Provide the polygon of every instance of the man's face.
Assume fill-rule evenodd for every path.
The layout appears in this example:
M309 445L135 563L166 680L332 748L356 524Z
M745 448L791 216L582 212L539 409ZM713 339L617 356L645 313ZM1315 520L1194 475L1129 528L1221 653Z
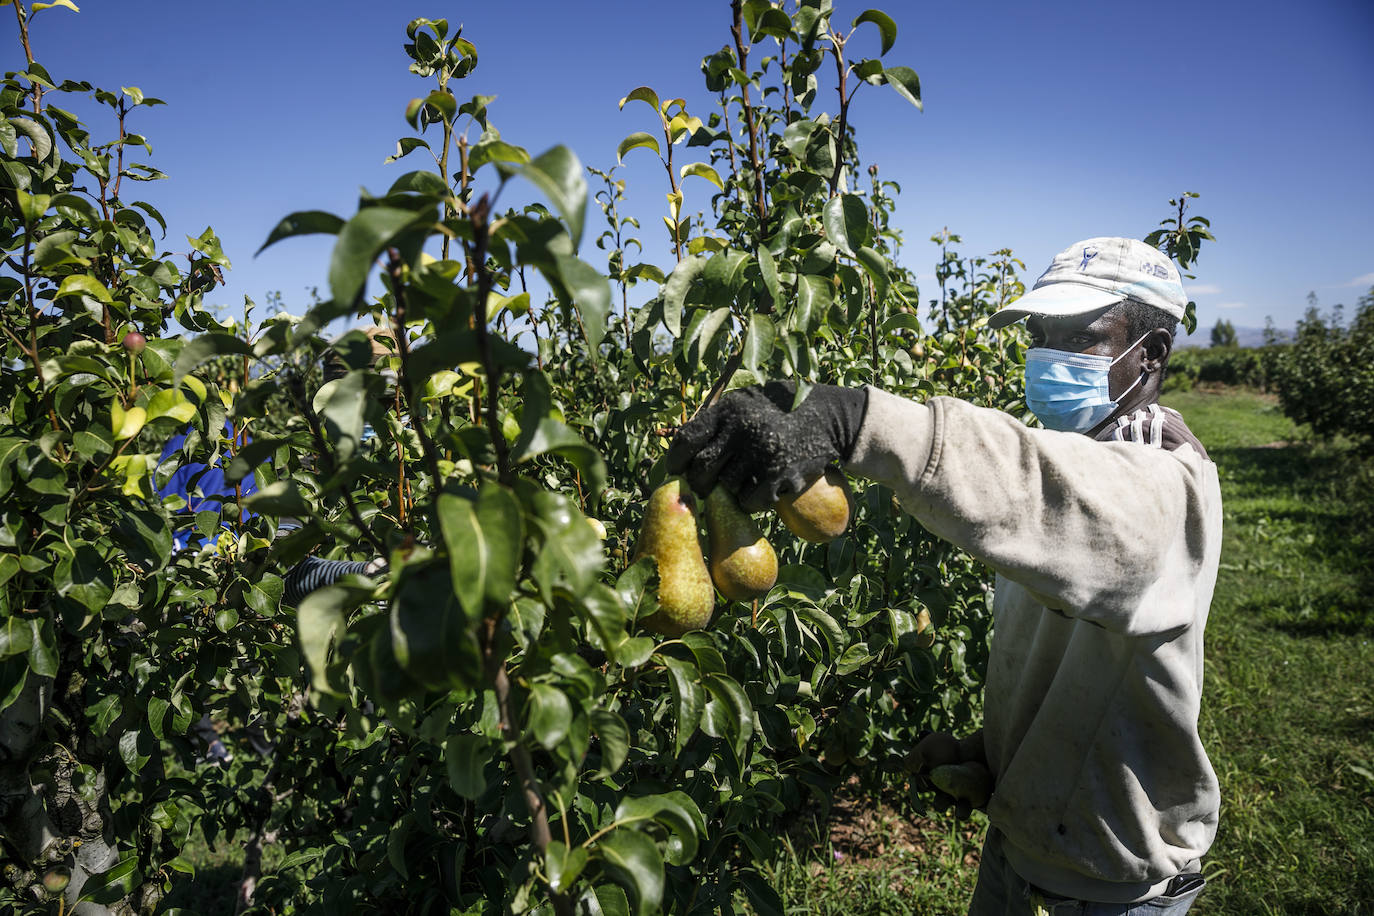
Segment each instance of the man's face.
M1031 345L1070 352L1117 358L1135 343L1130 337L1129 319L1120 307L1115 305L1082 315L1061 317L1033 315L1027 318L1026 325L1031 337ZM1142 367L1141 360L1128 357L1115 364L1110 370L1109 389L1112 397L1116 398L1140 377Z

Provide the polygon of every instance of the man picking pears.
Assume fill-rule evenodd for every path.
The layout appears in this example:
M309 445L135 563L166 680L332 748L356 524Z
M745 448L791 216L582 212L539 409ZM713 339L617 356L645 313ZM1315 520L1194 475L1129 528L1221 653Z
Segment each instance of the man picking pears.
M679 431L666 462L701 494L722 484L749 510L767 508L785 493L798 491L833 463L893 488L904 507L928 529L971 553L995 570L994 631L987 675L982 743L995 785L986 809L990 824L970 913L1183 914L1202 888L1199 860L1215 837L1219 800L1217 780L1196 732L1202 683L1203 630L1218 570L1222 515L1217 470L1178 413L1157 404L1174 334L1187 302L1178 273L1167 257L1139 240L1096 237L1059 253L1031 292L992 316L993 328L1025 318L1033 342L1026 359L1026 402L1046 428L1029 428L1008 414L942 396L918 404L875 389L817 385L794 410L791 386L779 383L731 392Z

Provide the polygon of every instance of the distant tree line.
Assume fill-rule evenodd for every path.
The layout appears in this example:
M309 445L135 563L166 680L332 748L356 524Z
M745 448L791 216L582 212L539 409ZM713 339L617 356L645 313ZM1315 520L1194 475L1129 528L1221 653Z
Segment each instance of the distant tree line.
M1235 328L1229 320L1220 319L1211 330L1210 347L1175 351L1169 365L1168 390L1187 390L1199 383L1248 386L1275 393L1285 414L1296 422L1307 424L1321 438L1341 436L1374 441L1374 287L1360 298L1350 320L1346 322L1342 304L1324 313L1314 295L1309 296L1309 304L1291 339L1284 339L1270 321L1266 329L1263 347L1238 347Z

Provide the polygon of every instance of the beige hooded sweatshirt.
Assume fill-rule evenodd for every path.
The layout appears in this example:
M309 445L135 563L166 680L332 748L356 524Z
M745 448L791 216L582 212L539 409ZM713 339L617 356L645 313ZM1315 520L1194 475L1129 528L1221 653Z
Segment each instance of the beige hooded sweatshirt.
M1194 870L1215 836L1219 804L1218 783L1196 731L1203 679L1203 631L1218 569L1223 518L1217 472L1175 412L1167 412L1185 441L1162 442L1158 434L1160 407L1147 408L1132 442L1130 425L1119 424L1104 442L1079 434L1028 428L1006 413L943 397L921 405L869 387L867 410L847 469L892 487L904 507L931 532L970 552L995 570L994 627L985 691L985 745L996 785L986 813L1005 838L1006 858L1025 880L1051 893L1084 900L1127 902L1153 898L1175 874Z

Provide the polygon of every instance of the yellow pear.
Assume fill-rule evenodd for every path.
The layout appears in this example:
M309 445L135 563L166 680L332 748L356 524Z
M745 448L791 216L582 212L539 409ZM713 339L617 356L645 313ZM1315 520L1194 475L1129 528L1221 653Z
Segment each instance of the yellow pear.
M657 561L659 582L657 599L660 608L643 622L649 629L667 636L678 636L690 630L702 628L710 621L715 597L710 575L702 554L695 511L695 499L689 487L680 478L672 478L654 491L647 504L634 559L650 555Z
M771 589L777 578L778 564L775 552L752 519L726 490L717 486L708 496L705 505L705 519L709 537L710 571L715 585L727 599L746 602L762 597Z
M844 532L848 526L852 513L852 493L844 476L838 469L829 468L799 494L786 494L779 499L775 508L785 525L796 535L808 541L822 543L832 540Z

